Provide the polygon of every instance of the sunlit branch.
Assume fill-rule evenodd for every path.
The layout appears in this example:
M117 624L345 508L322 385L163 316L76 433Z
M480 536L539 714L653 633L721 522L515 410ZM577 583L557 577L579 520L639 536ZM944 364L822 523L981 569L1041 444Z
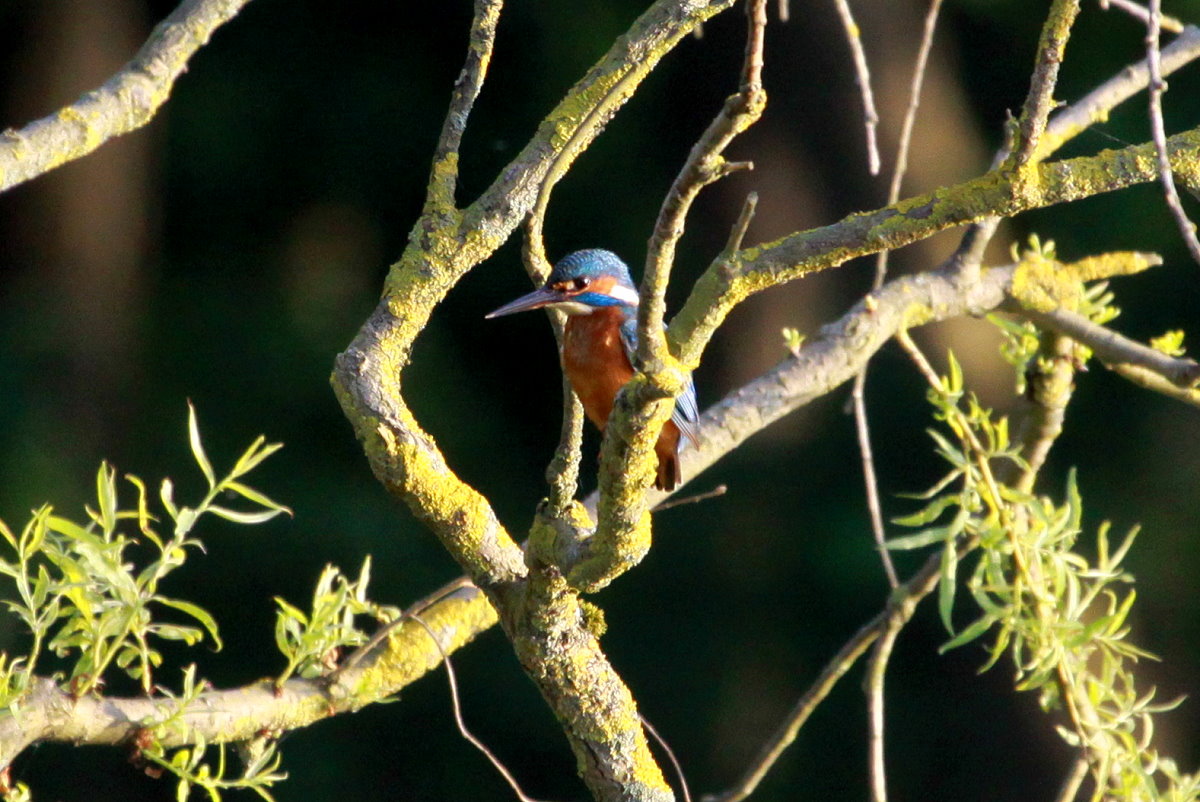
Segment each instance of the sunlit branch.
M0 134L0 192L92 152L110 139L137 129L149 122L169 97L177 78L186 71L190 59L209 39L215 30L236 15L249 0L186 0L156 27L133 59L99 88L84 95L73 104L17 130L9 129Z

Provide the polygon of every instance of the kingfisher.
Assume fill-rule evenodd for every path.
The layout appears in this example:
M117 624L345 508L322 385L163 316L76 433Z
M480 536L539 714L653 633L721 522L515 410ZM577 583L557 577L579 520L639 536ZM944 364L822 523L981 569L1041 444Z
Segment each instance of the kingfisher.
M562 310L568 316L563 335L562 358L563 368L588 417L599 430L603 432L619 391L634 375L632 364L637 345L637 311L639 295L625 263L614 253L599 248L571 252L557 263L542 287L503 306L485 316L491 318L546 307ZM682 481L679 457L681 438L685 437L695 445L698 441L698 411L694 385L689 375L683 392L677 397L671 420L665 424L655 447L658 463L655 487L665 491L674 490Z

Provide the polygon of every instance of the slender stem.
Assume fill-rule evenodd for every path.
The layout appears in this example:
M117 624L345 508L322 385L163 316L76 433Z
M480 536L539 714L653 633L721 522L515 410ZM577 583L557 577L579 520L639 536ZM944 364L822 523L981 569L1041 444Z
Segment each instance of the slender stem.
M879 118L875 105L869 69L861 39L861 30L854 18L847 0L834 0L834 4L841 22L845 36L850 49L855 70L856 82L859 88L863 107L869 173L874 176L879 173L881 166L877 137Z
M1167 87L1163 78L1159 43L1161 23L1161 0L1149 0L1146 44L1149 69L1149 112L1152 136L1155 146L1159 169L1159 176L1166 202L1189 252L1196 263L1200 265L1200 240L1197 236L1195 224L1191 222L1182 206L1176 186L1169 156L1161 99Z
M866 365L855 378L852 393L856 432L858 440L872 532L889 584L894 589L898 583L898 578L890 555L884 545L885 535L882 510L871 442L869 422L865 401ZM899 198L911 143L922 88L942 0L932 0L925 17L922 36L912 74L908 103L897 148L897 157L893 170L887 198L887 204L894 204ZM872 291L880 289L886 277L889 251L885 248L877 255L876 270Z
M718 180L736 169L744 169L749 163L726 163L721 154L737 135L754 124L761 115L767 99L762 86L763 51L767 19L766 0L747 0L746 12L748 21L745 50L739 91L731 96L695 144L664 198L649 242L638 314L638 357L647 366L666 356L663 326L665 315L665 294L677 244L684 231L685 220L693 202L703 187Z
M828 695L835 685L890 625L894 618L901 620L901 626L910 619L920 601L935 589L940 577L940 555L932 555L912 577L892 594L886 608L859 629L826 665L813 683L800 698L773 734L762 746L758 755L735 785L720 793L703 797L701 802L740 802L750 795L782 754L794 740L800 729L814 710ZM975 546L972 542L963 545L965 549Z
M435 203L452 209L459 171L458 153L471 109L482 88L494 47L496 32L504 0L475 0L474 13L465 63L455 85L432 161L431 189L426 198L426 213L433 211Z

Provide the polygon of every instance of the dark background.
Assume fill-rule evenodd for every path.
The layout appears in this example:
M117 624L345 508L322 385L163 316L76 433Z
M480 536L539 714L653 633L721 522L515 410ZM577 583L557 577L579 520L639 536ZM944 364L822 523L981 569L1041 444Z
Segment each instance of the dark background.
M210 457L227 467L257 433L287 444L250 482L295 509L296 517L249 529L209 520L199 530L207 546L164 590L207 606L223 624L226 650L167 651L225 688L279 672L284 663L272 647L274 595L306 607L321 567L331 561L354 575L366 553L374 556L374 599L403 606L459 573L431 536L376 484L327 384L332 363L375 304L388 264L399 255L421 204L430 154L463 52L471 4L255 0L198 54L154 123L0 197L0 515L14 528L42 501L78 517L101 459L153 482L172 475L185 502L203 492L186 446L186 399L196 404ZM611 625L603 644L648 717L675 748L695 792L730 784L830 655L885 602L886 586L870 540L846 387L762 433L688 486L699 492L727 482L728 496L661 514L649 558L597 598ZM1106 518L1120 533L1139 521L1146 527L1128 563L1140 581L1133 640L1164 658L1139 670L1165 701L1199 687L1197 411L1134 388L1096 366L1080 378L1077 397L1039 489L1060 498L1068 466L1078 466L1090 533ZM514 533L528 526L558 433L560 401L552 338L539 315L484 322L482 314L528 289L515 238L453 290L418 343L405 383L408 399L461 475L487 495ZM767 115L729 153L758 166L707 191L691 217L671 296L674 306L721 246L748 190L762 197L747 242L767 240L881 204L888 180L866 175L859 100L832 3L792 3L792 21L767 31ZM945 635L928 603L901 637L888 677L888 770L895 799L1051 799L1071 758L1032 695L1014 693L1007 663L979 677L980 645L937 656ZM744 20L728 11L667 58L556 191L546 228L551 255L603 245L638 266L661 197L693 141L736 85ZM456 734L442 672L405 689L400 704L379 705L287 736L280 800L513 798L491 767ZM1006 113L1022 104L1045 3L969 1L947 5L929 77L906 196L984 171ZM460 201L472 200L516 153L548 110L640 12L644 2L581 0L571 3L512 2L500 26L495 62L464 142ZM19 127L70 102L121 68L172 3L135 0L0 3L0 125ZM1116 248L1163 253L1165 266L1116 283L1122 331L1144 339L1175 327L1200 337L1200 283L1155 187L1021 216L997 238L996 260L1031 232L1055 240L1065 260ZM496 630L455 656L467 720L537 798L585 799L563 736ZM874 265L865 261L755 297L733 313L696 375L703 407L784 357L781 326L813 333L866 291ZM856 669L815 714L756 799L866 798L865 703ZM931 424L921 381L893 345L874 361L868 391L886 513L912 510L896 493L922 490L943 472L922 429ZM41 745L20 756L14 771L43 800L172 800L174 783L142 777L120 750ZM885 171L890 169L924 3L856 1L880 104ZM1056 97L1070 101L1139 56L1143 32L1134 21L1085 2ZM972 320L921 332L932 356L952 346L987 404L1012 407L1012 372L997 359L992 328ZM1148 138L1142 95L1063 154L1080 155ZM1190 770L1200 757L1197 701L1158 719L1156 743ZM1170 79L1168 131L1200 122L1200 69ZM930 267L953 248L952 234L895 254L897 271ZM1195 2L1166 3L1168 13L1200 18ZM9 620L3 642L20 649L20 634Z

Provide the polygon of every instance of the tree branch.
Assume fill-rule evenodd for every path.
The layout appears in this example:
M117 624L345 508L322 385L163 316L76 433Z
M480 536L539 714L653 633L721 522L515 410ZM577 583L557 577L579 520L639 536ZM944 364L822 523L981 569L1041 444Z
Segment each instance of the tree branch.
M249 0L186 0L156 27L133 59L98 89L84 95L73 104L17 130L8 129L0 137L0 191L6 190L92 152L110 139L138 128L149 122L169 96L175 81L185 70L192 55L207 42L215 30L238 13Z
M711 336L731 309L751 294L883 249L895 249L955 226L997 216L1010 217L1029 210L1077 200L1156 180L1158 171L1152 142L1092 156L1030 166L1032 178L1020 179L996 170L970 181L869 212L855 214L828 226L797 233L764 245L743 250L708 267L669 329L671 340L679 343L680 358L687 362L696 362ZM1175 171L1200 178L1200 127L1168 139Z
M458 174L459 150L469 114L481 90L491 58L503 0L475 0L474 16L472 21L466 61L456 83L434 154L426 211L432 211L431 206L454 206Z
M1009 168L1020 168L1029 163L1038 150L1038 144L1047 124L1050 113L1054 107L1053 93L1070 31L1079 10L1080 0L1054 0L1042 29L1034 70L1031 77L1031 83L1017 126L1019 138L1005 166Z
M683 391L687 376L670 355L663 332L664 298L677 242L682 235L687 212L703 187L748 164L728 163L721 155L734 138L758 120L767 102L761 78L767 0L748 0L746 46L739 92L731 96L694 146L664 199L649 243L638 314L638 357L640 373L622 392L606 427L602 446L600 480L602 501L598 509L598 522L588 559L578 564L570 574L571 581L588 592L600 589L641 560L650 546L650 516L645 494L654 470L654 447L662 427L671 415L673 399Z

